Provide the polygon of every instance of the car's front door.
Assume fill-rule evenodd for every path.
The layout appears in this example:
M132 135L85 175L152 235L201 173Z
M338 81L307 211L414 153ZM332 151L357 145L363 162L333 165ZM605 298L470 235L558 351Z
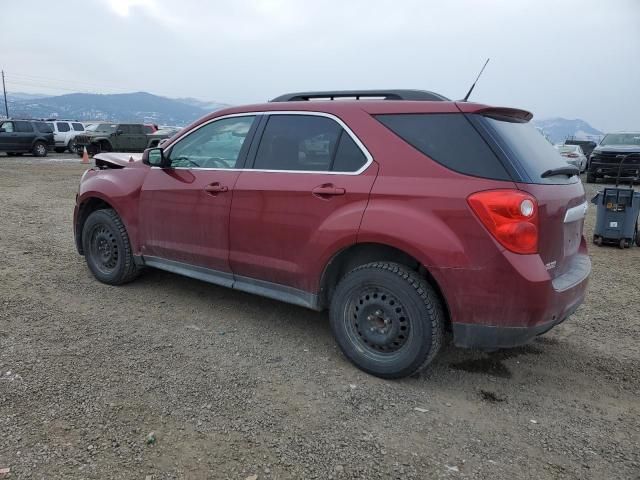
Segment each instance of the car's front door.
M18 149L18 135L15 131L14 124L12 121L5 121L0 123L0 151L10 152Z
M196 129L167 148L165 154L171 163L169 168L150 168L142 187L139 216L142 254L149 263L170 260L180 268L199 267L201 272L231 276L228 259L229 215L234 186L245 160L256 116L234 116L215 120Z
M133 124L129 126L130 128L130 135L128 140L131 151L142 151L146 148L147 144L147 136L144 132L144 126L141 124Z
M284 286L305 292L313 292L317 286L315 272L328 256L345 246L356 242L357 233L377 171L377 165L357 139L336 119L326 115L306 113L298 114L270 112L264 130L255 134L262 139L255 152L252 168L242 172L235 186L230 220L230 264L237 282L268 282L261 287L279 289Z

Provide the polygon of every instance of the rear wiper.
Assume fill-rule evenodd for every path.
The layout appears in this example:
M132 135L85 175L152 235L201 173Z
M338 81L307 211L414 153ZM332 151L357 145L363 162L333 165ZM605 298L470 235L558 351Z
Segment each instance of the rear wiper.
M565 166L547 170L540 175L543 178L560 175L564 175L571 176L577 175L581 172L578 167L569 165Z

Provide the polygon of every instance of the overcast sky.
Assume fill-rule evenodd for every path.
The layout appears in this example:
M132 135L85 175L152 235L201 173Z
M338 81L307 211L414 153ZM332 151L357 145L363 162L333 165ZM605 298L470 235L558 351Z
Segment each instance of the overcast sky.
M61 93L84 91L103 93L142 91L173 97L192 97L235 104L263 101L288 91L323 89L388 88L416 88L432 90L454 99L463 97L487 56L492 59L471 98L480 102L530 109L537 118L557 116L584 119L600 130L640 130L640 0L392 0L257 0L253 1L155 0L71 0L60 2L45 0L1 1L0 28L0 65L6 72L9 91Z

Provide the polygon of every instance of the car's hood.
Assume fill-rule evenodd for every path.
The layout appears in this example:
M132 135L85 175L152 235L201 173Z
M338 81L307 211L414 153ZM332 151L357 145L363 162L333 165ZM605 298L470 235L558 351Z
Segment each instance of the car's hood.
M143 154L137 153L101 153L94 156L94 162L97 167L118 168L130 168L145 167L141 160Z
M640 145L605 145L603 146L597 146L593 151L593 153L607 152L618 153L625 153L640 152Z

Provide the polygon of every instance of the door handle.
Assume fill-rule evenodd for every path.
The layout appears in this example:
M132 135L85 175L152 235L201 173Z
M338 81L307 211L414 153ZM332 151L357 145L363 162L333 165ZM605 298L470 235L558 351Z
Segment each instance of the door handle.
M336 187L332 184L323 184L312 189L312 194L321 197L343 195L347 192L345 189L340 187Z
M215 182L204 187L204 189L207 193L214 194L214 195L218 193L227 192L229 187L221 185L220 184L219 182Z

